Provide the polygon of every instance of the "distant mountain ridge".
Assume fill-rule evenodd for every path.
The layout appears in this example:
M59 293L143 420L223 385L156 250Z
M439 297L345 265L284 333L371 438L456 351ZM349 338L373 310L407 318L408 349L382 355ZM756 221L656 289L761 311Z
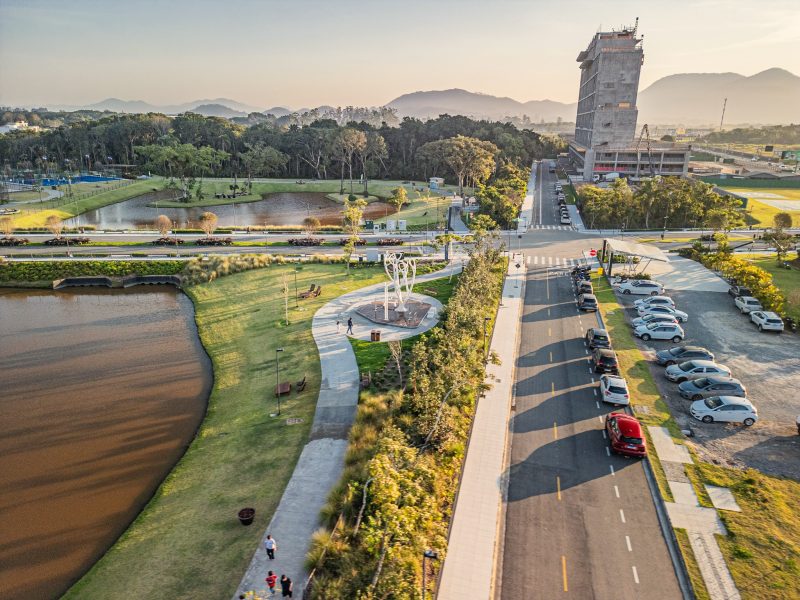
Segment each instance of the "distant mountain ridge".
M733 73L688 73L671 75L660 79L638 93L639 123L662 124L704 125L719 124L724 98L728 99L725 116L725 124L781 124L800 123L800 77L780 68L772 68L750 76ZM446 90L419 91L402 95L384 105L396 110L399 117L409 116L423 119L436 118L441 114L462 115L479 119L501 120L526 116L533 122L575 121L577 103L565 103L549 100L534 100L526 102L455 88ZM59 108L74 110L79 108L127 113L163 112L170 115L191 111L208 116L241 117L256 112L282 117L294 113L303 113L313 109L292 109L278 106L263 110L227 98L205 99L181 104L158 106L139 100L128 101L110 98L88 106ZM319 106L320 113L336 109L326 106Z

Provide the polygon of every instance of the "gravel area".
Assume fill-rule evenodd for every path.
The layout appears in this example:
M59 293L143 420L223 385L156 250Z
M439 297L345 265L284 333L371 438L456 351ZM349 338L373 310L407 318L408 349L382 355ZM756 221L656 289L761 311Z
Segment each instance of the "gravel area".
M692 418L687 410L691 402L680 397L676 385L663 378L663 369L654 362L650 365L656 382L680 427L694 432L690 442L703 460L725 466L750 467L771 475L787 476L800 480L800 441L794 420L800 412L800 340L796 334L760 333L746 315L740 315L728 293L695 291L669 291L677 307L689 314L689 320L683 326L687 336L683 343L703 346L714 352L717 362L729 367L734 377L742 381L747 388L749 398L759 410L759 421L749 428L736 424L704 424ZM638 341L646 356L652 356L655 351L674 346L671 341ZM632 304L635 298L618 296L620 302L627 307L627 313L630 318L637 316Z

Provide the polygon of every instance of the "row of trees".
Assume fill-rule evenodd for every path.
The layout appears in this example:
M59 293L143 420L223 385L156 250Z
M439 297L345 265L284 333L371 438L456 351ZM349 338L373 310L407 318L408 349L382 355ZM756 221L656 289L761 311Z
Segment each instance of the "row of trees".
M741 128L724 131L716 131L704 136L703 141L713 143L764 144L762 145L784 144L789 145L800 144L800 124Z
M379 126L363 121L340 125L336 119L318 119L306 125L280 125L273 121L261 122L251 126L241 125L219 117L205 117L192 113L172 117L152 114L118 115L77 123L39 132L19 131L0 136L0 161L7 172L24 171L51 174L90 169L100 170L108 165L133 165L122 170L155 172L169 176L169 161L160 160L153 146L177 149L187 145L206 152L216 151L211 170L215 176L243 175L260 176L286 175L291 177L325 179L338 175L343 182L346 173L350 180L361 177L424 180L431 176L452 176L454 182L478 181L490 166L487 154L492 154L495 161L527 166L535 159L554 155L564 149L564 143L555 137L543 136L507 123L473 120L466 117L445 115L427 122L407 117L395 127L384 123ZM467 170L460 157L479 148L474 144L464 149L459 141L444 148L427 144L458 137L488 142L479 153L481 157ZM203 165L194 168L197 177L203 169Z
M582 186L578 195L578 202L584 223L590 228L656 229L663 227L706 227L716 230L728 230L744 224L740 209L741 201L730 196L717 194L711 185L694 179L656 177L644 181L634 189L623 179L615 180L610 187L604 189L593 186Z

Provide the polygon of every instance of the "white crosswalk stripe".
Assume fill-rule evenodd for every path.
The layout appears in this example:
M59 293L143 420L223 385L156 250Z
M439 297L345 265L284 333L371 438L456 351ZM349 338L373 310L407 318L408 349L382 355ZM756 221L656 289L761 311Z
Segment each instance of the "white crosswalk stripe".
M575 231L575 227L568 225L532 225L529 229L540 230L550 230L571 231Z
M573 267L581 263L581 258L575 258L532 255L526 255L526 263L528 266L533 265L560 267Z

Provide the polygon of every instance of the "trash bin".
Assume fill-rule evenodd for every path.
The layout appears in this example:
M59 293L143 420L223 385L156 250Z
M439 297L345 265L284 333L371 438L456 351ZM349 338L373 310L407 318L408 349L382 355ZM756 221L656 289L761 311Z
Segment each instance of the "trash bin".
M381 333L380 330L371 330L371 341L376 342L380 342L381 337Z

